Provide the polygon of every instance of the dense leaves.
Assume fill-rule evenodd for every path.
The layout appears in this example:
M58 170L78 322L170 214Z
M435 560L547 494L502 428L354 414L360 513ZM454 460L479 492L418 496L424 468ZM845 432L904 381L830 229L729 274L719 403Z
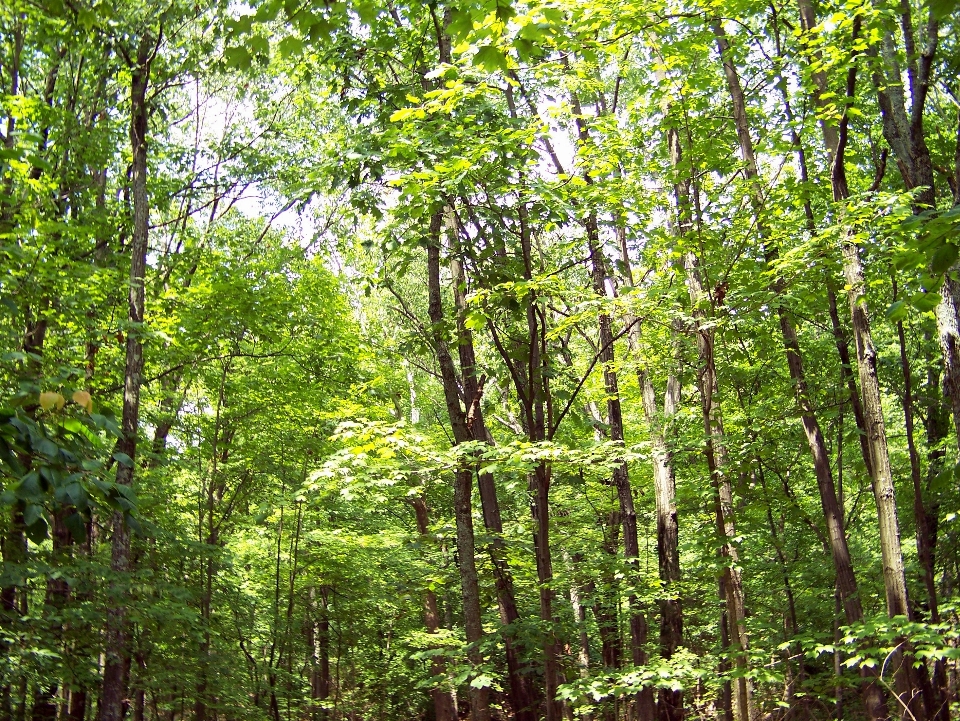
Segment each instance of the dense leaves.
M331 2L11 2L0 8L0 435L0 720L257 719L622 719L951 718L957 714L960 493L960 134L956 2L727 2Z

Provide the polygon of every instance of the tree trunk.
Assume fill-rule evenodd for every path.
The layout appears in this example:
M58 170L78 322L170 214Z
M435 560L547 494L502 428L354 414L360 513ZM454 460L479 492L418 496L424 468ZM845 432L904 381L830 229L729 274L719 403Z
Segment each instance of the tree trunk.
M599 327L599 349L598 358L603 370L610 440L620 445L624 444L624 429L620 399L618 377L614 365L615 361L614 340L609 313L601 312L598 319ZM638 572L639 547L636 514L627 464L622 460L613 471L613 484L617 491L622 526L624 559L628 567L628 578ZM591 261L594 291L600 298L608 296L606 262L600 247L596 217L591 214L586 223L589 256ZM642 666L648 662L643 648L646 622L636 596L630 595L627 600L632 659L635 666ZM636 704L639 718L652 719L655 714L653 688L647 685L637 694ZM628 581L629 586L635 585Z
M909 3L901 3L900 28L905 46L911 106L907 109L893 28L886 28L878 53L875 46L868 46L868 53L874 60L872 77L879 104L884 137L894 152L905 187L916 191L914 211L936 210L936 194L931 156L925 140L923 116L939 38L939 23L935 9L928 9L925 47L918 52ZM888 610L891 615L911 615L903 566L892 479L887 480L889 460L877 473L874 488L878 508ZM948 272L944 277L936 318L944 366L944 391L952 410L957 441L960 445L960 355L957 345L960 322L957 283ZM929 680L926 666L922 665L914 672L909 655L902 662L902 672L897 675L897 690L901 700L907 695L912 715L922 721L924 712L929 718L942 713L943 702ZM905 402L908 441L911 455L911 472L914 484L914 506L919 533L926 537L928 524L922 498L918 455L913 447L912 409L909 398ZM876 357L873 351L866 307L862 302L861 321L866 333L863 343L867 367L860 372L875 376ZM849 286L862 281L862 269L857 273L859 258L856 247L848 243L844 252L846 273ZM872 457L886 453L885 430L879 415L879 426L870 433ZM918 547L921 565L933 565L932 550L925 542ZM917 682L922 690L923 709L914 701ZM904 365L904 376L908 395L910 391L909 368ZM879 396L867 402L865 389L865 407L876 402L879 414ZM897 324L902 348L904 343L902 324ZM851 309L855 303L851 293Z
M673 374L668 377L662 414L659 410L654 387L647 370L638 358L637 377L641 392L643 408L651 445L657 526L657 544L659 577L662 584L660 606L660 647L662 659L670 659L683 642L682 601L675 595L680 581L679 532L676 504L676 485L671 448L667 440L667 424L676 411L680 398L680 385ZM662 721L680 721L683 717L683 691L661 688L658 693L658 718ZM625 319L629 327L628 340L630 351L636 356L640 350L640 326L636 319L629 315ZM633 284L631 265L624 237L624 230L622 226L617 230L621 237L621 258L629 283Z
M132 151L132 191L134 210L128 315L129 329L127 333L122 418L122 435L117 444L118 450L129 457L130 463L118 462L116 483L130 487L134 476L133 463L136 457L141 377L143 365L142 343L141 339L145 299L144 282L148 244L149 210L146 179L148 110L146 96L155 42L148 32L140 39L136 63L132 69L130 138ZM100 721L121 721L125 712L128 677L129 625L120 584L115 584L110 591L104 647L105 659L100 702ZM113 533L111 569L121 579L129 572L130 551L130 536L121 513L113 514Z
M675 499L676 487L671 451L667 443L658 411L654 388L649 376L642 368L638 368L638 379L640 383L646 419L650 427L651 453L653 458L655 499L657 522L657 543L659 576L662 583L660 606L661 621L660 630L660 648L663 659L670 659L683 642L682 602L677 596L680 577L678 518ZM658 718L662 721L680 721L683 717L683 691L661 688L658 699ZM679 385L672 375L668 378L662 418L668 419L674 414L679 395Z
M489 548L501 621L504 628L503 637L509 684L508 691L516 721L536 721L536 710L540 700L529 682L530 674L523 671L514 625L519 619L510 569L507 563L500 508L493 474L477 471L477 482L485 529L492 538ZM458 348L465 406L467 410L467 424L473 440L493 444L493 438L485 424L481 400L485 378L478 378L473 334L466 326L466 280L460 260L455 255L451 263L458 341ZM452 213L448 208L448 230L450 234L451 248L460 249Z
M804 431L812 458L837 577L848 623L860 622L863 616L843 522L843 511L838 501L826 444L809 391L795 324L785 307L778 301L777 310L782 341L784 348ZM778 256L777 250L769 245L769 234L762 214L763 204L758 168L748 122L745 98L737 70L729 54L729 44L720 23L715 23L714 29L732 102L734 119L747 180L751 183L750 196L755 218L755 224L764 246L765 259L769 268L773 268ZM865 699L869 712L874 719L886 717L882 690L871 680L864 688ZM770 288L776 299L784 296L787 284L776 274Z
M454 475L454 500L458 551L468 656L474 666L479 667L483 661L479 646L483 635L472 516L472 470L459 468ZM457 444L471 440L465 412L461 404L455 368L443 331L444 316L440 280L440 249L443 218L441 213L434 213L430 223L427 253L427 264L429 303L429 315L432 326L434 348L437 354L450 426ZM490 715L488 698L489 694L487 687L476 688L471 686L472 713L475 721L489 721Z
M456 721L457 717L455 710L454 700L449 690L435 681L435 685L430 689L437 721ZM432 590L426 589L424 593L424 624L428 634L436 634L439 629L439 619L437 609L436 596ZM428 520L428 510L423 497L415 497L412 502L415 512L418 532L422 541L427 538L429 525ZM431 668L432 674L435 678L440 677L446 678L446 663L444 658L438 654L432 657Z
M742 581L737 550L734 541L736 534L733 512L733 493L729 477L724 471L726 451L724 446L722 419L715 398L718 386L714 352L715 333L705 306L712 303L703 285L698 258L689 252L684 255L683 263L692 314L696 323L695 331L699 358L697 380L705 438L704 453L714 497L714 512L723 565L719 586L725 609L721 624L729 629L721 635L731 646L738 672L731 698L738 721L753 721L752 687L745 675L749 643L744 620L745 614ZM681 180L675 186L680 232L684 234L689 227L690 197L689 181ZM674 170L681 172L682 153L679 136L675 128L668 128L668 141Z
M960 449L960 322L958 322L958 310L960 310L960 283L949 274L945 278L941 293L941 300L936 309L936 314L938 337L944 364L944 374L943 391L950 404L957 444Z
M927 375L925 387L926 405L925 429L927 450L927 470L925 487L928 493L933 482L943 470L946 451L941 443L948 436L949 412L945 407L940 387L940 371L933 359L927 358ZM926 538L921 545L928 549L922 560L925 587L934 582L933 593L928 592L930 619L934 624L940 620L934 576L940 504L935 495L926 511ZM947 680L946 665L942 658L934 662L934 688L939 695L940 706L933 717L938 721L949 721L949 688ZM928 346L933 335L927 330L923 336Z
M867 436L873 470L872 485L877 509L885 591L888 613L891 617L901 615L910 618L912 613L907 590L892 474L887 447L886 429L883 417L877 365L877 354L873 342L868 310L864 274L858 248L853 239L853 229L846 229L842 243L842 257L855 343ZM840 138L831 177L834 201L843 204L849 197L844 165L844 153L849 130L846 113L840 122ZM902 703L909 703L911 690L916 687L913 682L909 657L898 651L891 659L890 667L896 670L896 687ZM856 78L856 64L848 71L846 91L848 102L852 102ZM912 714L922 714L922 708L910 703ZM859 30L859 21L855 21L855 35Z
M576 580L570 584L569 595L574 621L578 629L579 644L577 656L577 662L580 678L589 678L590 668L590 642L586 622L586 609L581 598L581 589ZM579 555L571 557L565 551L564 558L572 576L576 571L576 566L580 561ZM582 713L583 721L592 721L592 714Z

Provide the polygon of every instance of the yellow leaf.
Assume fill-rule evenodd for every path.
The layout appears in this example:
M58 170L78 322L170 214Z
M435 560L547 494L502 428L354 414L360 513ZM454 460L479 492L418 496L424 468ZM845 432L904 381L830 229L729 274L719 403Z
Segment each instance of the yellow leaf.
M79 405L85 408L88 413L92 413L93 407L92 397L87 391L75 391L72 396L72 400Z
M62 395L56 392L46 392L40 394L39 400L41 408L46 411L51 410L55 405L58 410L64 406L65 400Z
M398 110L391 114L390 119L389 117L390 122L398 122L402 121L406 119L415 113L415 110L411 108L403 108Z

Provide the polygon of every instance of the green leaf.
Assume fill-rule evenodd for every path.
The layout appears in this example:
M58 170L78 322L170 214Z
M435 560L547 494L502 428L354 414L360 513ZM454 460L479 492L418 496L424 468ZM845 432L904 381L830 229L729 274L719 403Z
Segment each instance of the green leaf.
M956 0L930 0L929 5L931 14L938 20L942 20L949 17L957 11L960 7L960 1Z
M493 683L493 678L485 674L481 674L471 680L470 686L474 688L486 688L491 687Z
M498 70L506 71L508 67L507 59L505 54L493 45L486 45L479 48L473 60L474 64L482 67L486 70L490 72Z
M23 513L23 521L26 526L30 526L34 524L39 520L43 518L43 511L42 507L36 504L27 504Z
M936 293L917 293L911 299L911 304L917 309L925 312L934 310L941 300L941 296Z
M43 518L39 518L35 523L27 525L25 529L28 537L33 543L38 544L42 542L47 538L48 524Z
M891 304L887 311L886 315L891 321L896 322L904 320L908 314L908 308L906 302L902 300L898 300Z
M960 247L948 242L940 246L934 253L931 259L931 270L936 274L944 273L952 267L960 255Z
M371 25L375 22L377 15L377 5L372 2L358 2L354 5L354 9L362 23L367 25Z
M34 448L40 453L47 456L52 459L56 458L59 452L58 446L53 442L45 438L34 444Z
M456 9L451 12L449 24L447 26L447 30L452 37L456 38L460 38L467 34L473 27L473 20L471 14L467 11Z
M86 539L86 528L84 520L80 514L74 512L64 518L64 524L70 532L75 543L80 544Z
M303 40L298 36L292 35L282 39L278 45L279 52L283 58L287 58L296 57L302 54L303 48Z
M228 66L243 70L250 68L252 61L252 57L250 53L246 48L240 47L225 48L224 53Z
M516 12L511 5L502 5L498 3L495 12L496 16L500 21L505 23L510 19L516 15Z
M133 468L134 464L133 460L128 454L121 452L116 452L111 455L116 461L125 466L129 468Z
M268 38L260 35L250 37L248 44L254 54L262 56L269 54L270 44Z

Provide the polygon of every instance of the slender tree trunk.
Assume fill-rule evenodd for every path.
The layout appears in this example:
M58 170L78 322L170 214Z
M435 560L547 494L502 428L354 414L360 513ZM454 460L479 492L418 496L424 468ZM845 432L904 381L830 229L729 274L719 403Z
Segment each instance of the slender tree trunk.
M960 307L960 283L949 274L945 278L941 293L941 300L936 309L936 314L938 337L944 364L944 377L943 386L944 394L949 401L958 448L960 448L960 322L958 318Z
M708 322L707 305L712 303L702 281L698 257L689 252L684 255L683 263L692 312L696 325L695 331L699 358L697 380L705 438L704 453L714 497L714 512L723 564L719 586L725 609L721 623L724 645L731 645L738 672L731 697L738 721L753 721L752 687L746 676L749 642L745 624L744 598L738 552L734 540L736 532L733 514L733 495L730 479L724 468L726 452L724 444L722 419L715 398L718 388L714 351L715 333L712 324ZM680 232L686 233L690 224L690 184L688 180L679 180L675 186ZM674 127L667 130L672 167L682 174L682 154L679 135Z
M827 279L827 288L828 304L834 338L841 365L841 374L847 385L848 395L858 431L858 438L861 455L868 476L872 477L873 472L861 400L853 370L853 365L849 351L849 345L846 333L840 321L836 291L833 284L832 279Z
M659 576L662 583L660 606L660 648L663 659L670 659L683 642L682 601L677 595L680 580L679 533L676 503L676 485L671 452L666 441L652 383L648 374L640 367L638 372L646 418L651 430L651 453L653 457L655 501L657 518L657 543ZM659 692L658 705L658 716L661 721L680 721L683 717L683 691L662 688ZM669 419L674 413L679 395L679 384L673 376L668 378L662 418Z
M579 643L577 657L577 662L580 678L589 678L590 670L590 641L586 623L586 609L581 598L581 588L575 580L570 586L569 594L573 617L578 629ZM577 565L581 560L579 556L570 557L565 551L564 559L570 570L571 576L575 574ZM582 717L584 721L592 721L592 714L583 712Z
M601 312L599 316L599 360L602 365L606 398L610 440L619 444L624 444L624 429L619 392L619 383L615 363L614 338L609 314ZM622 526L624 558L631 575L638 572L639 546L636 514L627 464L622 460L615 468L613 474L613 484L617 491ZM586 228L594 288L594 292L601 297L606 296L608 278L605 259L599 244L599 234L595 215L587 219ZM642 666L648 662L643 647L645 632L645 620L637 598L631 594L628 598L628 625L630 633L632 659L635 666ZM653 687L645 687L636 695L637 712L640 718L652 719L655 714Z
M916 191L914 211L936 210L936 194L931 156L925 139L923 118L939 37L939 22L935 9L927 9L926 42L922 50L917 47L910 4L905 2L900 5L900 28L906 53L911 107L907 108L893 27L886 28L879 49L871 44L866 51L874 60L872 77L878 100L884 136L894 153L905 187ZM911 615L901 557L898 565L888 569L887 558L901 552L892 481L886 482L887 468L878 468L874 489L879 513L888 613ZM957 346L960 317L958 313L958 283L950 276L957 271L955 266L944 278L936 316L944 367L944 390L952 409L957 440L960 445L960 353ZM942 713L943 704L935 688L930 684L926 665L913 670L910 657L906 655L897 678L897 689L901 700L908 696L911 713L921 721L924 713L929 717ZM911 447L911 461L918 529L928 527L920 484L919 459L913 445L913 420L908 398L906 412L908 443ZM886 452L882 416L871 455ZM865 342L869 374L876 363L868 336ZM934 561L923 557L933 551L926 543L918 549L922 565ZM849 284L856 271L853 263L845 265ZM922 689L923 709L916 701L915 685ZM910 390L909 369L905 365L904 374L908 394ZM863 322L869 335L869 322L864 304ZM902 324L898 324L901 347L904 343Z
M477 470L477 482L485 529L492 538L489 548L501 621L504 627L503 640L509 680L508 694L517 721L536 721L536 709L540 702L529 681L530 673L525 673L520 658L518 643L513 634L519 615L516 604L512 576L507 562L499 500L493 475ZM485 378L478 378L473 334L466 326L466 280L460 259L455 255L451 263L458 341L458 348L468 429L473 440L493 444L493 438L485 424L481 400ZM453 212L448 212L451 248L459 250Z
M321 602L321 614L318 622L317 643L317 652L319 664L315 689L316 699L324 705L330 697L332 681L330 663L330 626L329 589L326 585L320 588ZM330 716L326 708L322 708L319 717L322 721Z
M870 456L873 467L872 485L877 509L885 593L889 615L912 617L906 583L892 473L889 458L877 366L877 354L873 341L866 297L866 285L859 250L852 237L852 230L847 230L842 243L842 257L850 308ZM920 707L912 703L911 689L915 687L911 679L909 658L900 652L893 654L890 667L896 670L897 692L902 702L910 705L914 714L922 713ZM840 138L832 175L832 184L835 202L844 203L849 197L844 167L844 155L847 133L847 123L841 122ZM848 97L852 96L855 73L855 65L848 77Z
M132 169L132 188L134 215L131 257L128 321L131 326L127 332L122 421L122 433L117 449L129 457L130 463L118 463L116 480L119 485L131 486L134 475L133 463L136 457L141 377L143 365L142 342L141 338L145 303L144 282L148 244L149 210L146 179L148 110L146 96L155 41L148 33L140 41L135 65L132 69L130 138L133 158ZM116 584L110 591L104 650L106 658L103 675L100 703L100 721L121 721L125 711L128 678L129 625L120 584ZM122 515L116 512L113 517L113 534L111 570L122 579L129 572L130 550L130 536Z
M863 396L863 412L872 484L878 515L885 592L889 614L910 616L911 612L906 584L892 473L889 459L877 369L877 356L873 341L865 293L865 279L858 248L853 239L853 229L846 229L842 242L842 258L850 309L860 385ZM845 203L850 196L845 173L845 151L849 134L849 116L845 108L838 125L837 144L832 154L831 185L835 203ZM901 701L910 704L912 713L923 717L923 708L912 702L911 690L914 686L909 658L898 652L892 658L891 667L896 670L896 685ZM857 65L855 60L849 66L845 80L846 108L855 101ZM852 26L853 41L859 38L861 21L857 17ZM825 144L831 142L825 137Z
M680 398L680 384L672 373L667 380L662 415L658 407L655 390L646 367L638 359L637 376L651 445L656 509L658 566L662 597L659 602L660 618L660 647L662 659L670 659L683 642L682 605L681 599L675 596L680 579L679 542L679 530L676 503L676 483L670 446L667 440L666 426L678 407ZM683 691L661 688L658 693L658 718L662 721L680 721L683 717ZM640 327L635 318L627 316L626 321L629 325L628 340L631 353L638 355L640 350ZM621 258L629 283L633 284L631 265L624 236L623 226L617 230L620 235Z
M907 590L893 480L887 447L886 429L883 417L877 365L877 354L873 342L866 298L864 274L857 246L848 236L843 245L844 271L848 289L861 384L864 400L864 412L874 469L873 490L877 507L885 593L889 616L903 615L909 618L912 614ZM908 693L912 685L909 680L909 666L899 654L894 660L894 668L898 669L898 694ZM837 200L846 199L845 194Z
M54 569L63 567L69 559L72 542L71 534L65 523L65 518L73 510L69 507L57 507L52 514L52 531L51 536L52 544L51 565ZM55 682L45 689L38 686L34 687L32 714L32 721L53 721L57 716L57 700L59 688ZM59 616L70 601L70 590L67 582L62 576L52 576L47 578L45 604L45 614L49 613L55 617ZM55 635L62 633L62 629L55 629Z
M841 363L841 372L848 386L848 393L858 429L861 452L868 475L872 477L872 466L860 396L856 386L846 333L843 329L838 312L836 291L832 280L828 278L826 286L831 320L834 338ZM830 168L834 162L839 140L838 127L829 118L823 117L820 121L823 142ZM817 25L816 12L813 0L797 0L801 29L805 35L801 36L801 42L806 42L806 38L812 37L813 28ZM829 92L827 77L821 68L812 72L814 101L819 106L825 104L824 94ZM809 178L802 147L797 137L796 142L800 159L802 180L807 183ZM814 49L810 54L813 65L818 68L822 62L822 54L819 49ZM805 201L808 227L812 232L814 221L809 201Z
M617 610L619 606L619 598L615 595L616 581L611 571L607 571L601 579L600 588L592 581L585 585L585 594L593 598L592 609L601 643L601 660L605 673L614 674L621 666L622 647ZM619 542L619 531L621 527L619 520L619 511L611 511L605 525L610 535L604 534L603 550L610 559L616 559ZM603 721L615 721L617 717L617 698L601 703Z
M923 496L923 486L919 456L915 440L913 379L907 349L903 323L901 319L897 324L897 328L902 372L904 381L904 416L913 491L913 502L918 559L930 609L936 614L937 598L934 576L934 549L930 543L929 522ZM942 703L941 694L931 683L928 668L924 662L915 669L921 689L927 718L935 718ZM897 286L895 278L893 284L894 299L897 294Z
M925 386L925 429L927 453L927 469L925 487L927 494L932 497L926 511L926 538L922 545L929 550L922 562L925 587L934 582L932 595L928 589L930 620L935 623L941 620L937 602L936 585L934 581L936 551L937 547L940 503L936 495L931 493L931 485L943 470L946 453L942 443L948 434L949 412L945 406L940 386L940 370L933 358L927 358L927 376ZM938 721L949 721L949 688L944 659L937 659L934 664L934 687L939 695L940 706L933 717ZM933 335L929 330L924 333L925 345L929 347Z
M476 567L474 534L472 514L472 470L459 468L454 475L454 502L466 636L470 661L478 668L483 660L479 645L483 635L479 594L479 583ZM444 313L442 303L440 276L441 233L443 221L442 213L434 213L430 223L427 253L427 264L429 303L429 315L432 326L434 347L437 354L448 415L455 443L463 443L472 440L465 413L461 404L455 368L443 331ZM490 715L488 698L489 694L487 687L476 688L471 686L472 713L475 721L489 721Z
M843 512L837 498L827 447L810 394L794 321L782 303L776 303L782 341L804 431L812 458L839 586L847 614L848 624L862 620L862 611L843 524ZM772 268L779 254L770 246L766 224L762 214L763 202L758 169L746 111L746 102L738 72L730 56L728 38L718 22L714 29L732 102L734 119L747 178L751 185L750 192L757 230L764 244L765 260ZM885 718L882 690L871 680L864 689L868 710L873 718ZM776 298L785 296L786 284L778 274L771 283L771 290Z
M437 685L430 689L437 721L457 721L454 700L449 690L443 686ZM427 633L432 635L437 633L439 629L439 618L437 610L436 596L432 590L426 589L424 593L424 623ZM422 497L415 497L412 502L415 511L417 527L421 540L426 539L429 527L427 505ZM441 655L434 655L431 662L431 672L434 677L446 677L446 661Z
M897 321L897 330L902 374L904 381L904 417L911 471L918 555L923 583L926 590L930 619L934 623L938 622L939 618L934 566L934 549L931 542L930 524L923 496L923 484L919 453L916 446L915 433L913 380L903 321ZM894 299L897 295L897 282L893 279Z
M554 592L551 586L553 578L550 533L549 492L552 478L551 469L542 461L531 476L532 515L536 530L534 539L536 563L539 583L540 619L545 628L543 640L546 721L561 721L561 707L557 697L560 680L559 657L559 645L556 635L553 608ZM532 292L526 300L527 340L528 361L524 376L527 383L517 389L523 400L525 423L530 441L537 443L548 439L548 419L545 405L550 396L549 381L544 371L548 360L546 356L546 323L538 305L536 294ZM521 200L518 213L524 279L528 281L533 278L532 238L526 204Z
M20 575L18 568L26 561L28 552L23 515L25 504L17 500L9 510L0 542L5 577L12 579ZM26 368L35 381L43 373L38 359L42 353L48 323L42 313L34 318L28 305L24 310L24 332L22 348L27 357ZM4 638L15 638L18 632L14 628L26 614L25 601L18 585L10 580L0 587L0 627L5 631ZM13 21L12 52L6 68L10 78L9 95L15 99L20 93L25 24L18 14ZM0 233L7 234L14 230L13 175L8 173L0 193ZM13 680L8 678L0 689L0 713L5 721L21 716L25 698L15 699L16 689ZM17 141L17 122L12 112L7 118L3 147L6 151L14 149ZM0 649L8 653L9 644L4 640Z

